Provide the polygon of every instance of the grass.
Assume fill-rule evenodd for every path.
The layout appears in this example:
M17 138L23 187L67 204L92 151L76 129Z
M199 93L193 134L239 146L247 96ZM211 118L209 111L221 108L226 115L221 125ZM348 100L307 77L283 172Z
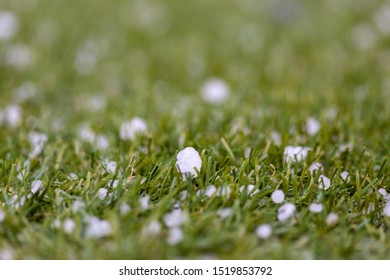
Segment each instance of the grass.
M0 210L6 214L0 225L0 256L18 259L176 259L180 258L265 259L390 259L390 217L384 215L385 200L377 191L382 188L390 192L389 176L390 110L390 36L380 29L376 18L387 1L367 1L357 4L352 0L316 2L310 1L232 1L143 1L6 1L0 9L12 11L19 20L19 30L12 39L0 42L0 108L3 113L10 104L19 105L22 113L20 124L15 126L0 121ZM188 145L194 147L201 155L202 167L197 178L184 180L175 167L176 153ZM221 105L206 104L200 96L200 87L211 77L224 78L230 89L230 97ZM169 229L163 224L164 216L171 211L177 201L189 220L181 226L185 238L175 246L168 243ZM148 133L130 141L120 140L119 133L121 123L136 116L142 117L148 125ZM286 201L297 205L295 215L283 223L276 219L279 206L269 198L276 188L284 191ZM101 238L89 238L85 233L89 215L110 222L112 234ZM282 159L286 145L300 145L312 148L305 161L289 165ZM18 67L9 63L9 52L18 45L27 46L33 56L30 64ZM104 135L110 144L106 150L80 138L79 129L86 125L97 135ZM30 132L40 132L49 136L43 150L35 157L28 156L34 148L29 139ZM212 184L219 188L231 186L230 196L200 197L197 192ZM312 116L321 123L321 130L313 136L306 134L305 123ZM265 223L272 226L272 235L266 240L259 239L255 232L257 226ZM52 224L72 219L76 225L70 234ZM161 231L151 237L144 229L153 221L160 221ZM318 189L318 179L321 174L331 179L331 187L327 190ZM253 184L258 192L252 196L239 192L239 186ZM43 191L31 195L31 185L34 180L43 180ZM320 201L325 207L321 213L310 213L309 204ZM339 215L337 224L327 225L325 219L331 211ZM312 174L308 169L313 162L321 162L323 169ZM107 172L105 164L109 160L117 163L116 172ZM106 188L110 195L103 200L98 197L99 188ZM84 57L77 62L79 52L95 54L91 61ZM225 208L231 209L231 215L222 219L218 213ZM73 201L82 201L84 206L76 211L72 210ZM147 195L151 199L145 210L139 201ZM26 198L23 206L12 200L15 195ZM123 202L132 208L127 214L120 213ZM275 143L271 136L274 131L279 133L281 143ZM349 172L349 181L341 180L340 173ZM29 83L33 85L32 96L26 95ZM187 198L181 199L182 191L187 191ZM249 158L243 155L251 148ZM109 187L117 180L117 187Z

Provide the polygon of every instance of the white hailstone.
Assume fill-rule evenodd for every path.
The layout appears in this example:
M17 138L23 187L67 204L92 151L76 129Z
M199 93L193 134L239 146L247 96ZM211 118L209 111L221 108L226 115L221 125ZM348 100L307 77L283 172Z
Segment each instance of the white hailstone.
M272 232L272 227L268 224L261 224L263 225L259 225L256 229L256 235L261 239L267 239L271 236Z
M286 203L278 209L278 212L277 219L282 222L285 221L291 217L292 217L296 209L296 207L294 204L290 203Z
M18 127L21 122L21 112L22 112L20 107L16 105L11 105L7 107L6 106L4 113L4 117L7 124L11 127Z
M227 84L221 79L217 78L214 78L207 80L202 87L201 91L201 95L204 101L205 101L211 104L220 104L224 102L225 102L229 95L229 88Z
M284 201L285 196L284 192L281 190L276 190L272 193L271 197L272 201L277 204L279 204Z
M85 205L83 201L79 200L75 200L74 202L73 200L72 207L72 212L76 213L77 212L84 208Z
M14 14L9 11L0 11L0 41L3 41L11 39L17 32L18 31L18 27L19 25L18 20Z
M87 125L85 124L80 127L78 132L79 138L83 141L88 142L92 144L95 140L96 134L95 136L95 132Z
M104 188L99 188L98 192L97 193L98 198L102 200L104 200L107 196L108 194L108 190Z
M271 140L275 145L280 146L282 142L280 134L276 131L272 131L270 136Z
M174 209L173 211L165 215L164 215L163 219L164 223L167 227L172 228L177 227L187 222L188 218L187 216L182 210L178 209Z
M343 171L340 175L341 178L348 183L350 181L350 177L348 172L347 171Z
M183 190L180 194L180 200L185 200L186 199L188 195L188 191L187 190Z
M366 50L370 48L375 44L377 40L377 36L375 32L371 27L370 25L366 24L359 24L352 30L352 34L351 35L353 42L358 49L362 50Z
M388 4L381 6L374 16L374 20L377 27L381 33L385 35L389 35L390 33L390 5L386 5Z
M230 197L231 193L231 187L229 186L223 186L218 190L217 195L219 196L226 197Z
M96 138L96 148L99 150L104 151L102 150L107 150L109 147L109 142L107 138L103 135L98 135Z
M320 175L318 180L319 186L320 189L324 189L326 190L331 186L331 182L330 179L323 175Z
M388 217L390 217L390 203L388 202L384 208L383 210L383 214Z
M123 203L120 205L119 212L121 216L123 216L127 215L131 210L131 208L127 203Z
M144 229L144 233L148 235L156 235L160 234L161 230L161 225L158 221L154 220L149 223L148 224Z
M63 222L63 226L62 226L65 233L70 234L73 232L76 226L76 224L74 220L69 218L68 218Z
M147 179L144 177L143 176L140 182L140 185L143 185L146 181Z
M78 177L76 173L72 172L69 174L68 173L68 178L71 179L78 179Z
M346 150L351 151L353 149L353 145L352 143L348 143L346 144L341 144L338 149L339 152L342 153L348 151Z
M388 195L387 196L387 192L384 188L380 188L379 190L378 188L378 193L382 195L385 200L387 199Z
M0 211L0 223L4 221L5 219L6 214L5 213L1 208Z
M6 64L20 70L24 70L32 64L34 59L34 55L32 49L26 45L15 45L11 47L9 47L6 51L6 59L5 57Z
M52 227L58 229L61 227L61 222L58 218L56 219L52 222Z
M142 210L147 210L149 206L150 197L147 195L143 197L142 196L139 200L139 202L141 209Z
M177 227L176 227L169 229L169 234L167 238L167 241L169 245L176 245L180 243L184 238L184 235L181 229Z
M41 145L46 143L48 139L48 136L46 134L37 132L31 132L29 135L30 144L33 146Z
M13 195L9 201L9 204L13 206L15 209L19 209L20 208L25 204L26 200L26 196L22 196L19 198L20 197L16 194L14 195Z
M221 208L223 209L219 209L217 213L219 217L223 219L228 217L232 215L233 214L233 210L230 208Z
M323 168L322 164L317 162L315 162L311 164L309 168L309 172L311 173L315 173L313 172L319 170Z
M249 195L253 195L259 192L257 191L259 190L255 190L255 186L251 184L247 186L244 186L244 185L239 188L240 193L247 192L245 193Z
M321 127L321 126L318 120L312 117L311 117L307 119L306 124L306 130L308 135L312 136L316 135L319 131Z
M187 178L193 177L197 177L197 173L196 170L199 171L201 170L202 162L201 158L198 152L192 147L186 147L186 148L182 150L177 154L176 161L176 166L178 170L182 173L182 176L183 180Z
M181 209L181 205L179 201L176 201L173 206L172 208L175 210L180 209Z
M108 187L112 188L113 189L117 188L119 183L119 180L117 179L115 180L111 180L113 181L109 182Z
M0 251L0 260L13 260L15 257L15 252L11 249L3 249L1 250Z
M34 180L31 185L31 192L34 194L43 189L43 182L40 180Z
M211 197L216 194L217 190L217 189L214 185L210 185L206 187L205 194L206 196Z
M286 146L284 150L284 158L286 162L295 161L304 161L306 158L309 150L311 150L311 149L307 147L297 146Z
M107 221L106 220L102 220L94 216L88 216L86 220L87 226L85 231L85 235L86 237L96 239L101 238L107 236L111 234L112 230L111 224Z
M311 203L309 207L310 212L317 213L318 213L322 212L324 207L323 208L323 204L319 203Z
M26 176L28 175L28 171L24 169L22 170L18 173L17 178L19 181L23 181Z
M29 136L30 143L33 148L29 155L29 158L34 158L38 156L43 150L46 143L48 139L48 136L45 134L44 133L32 132Z
M327 214L329 215L327 216L325 221L327 225L331 225L335 224L338 220L339 218L338 214L337 214L333 212L329 213L331 214Z
M253 149L249 148L246 148L244 152L244 158L247 159L250 157L251 151Z
M138 117L134 117L132 120L124 122L121 126L120 129L120 139L123 140L134 140L138 134L139 135L146 134L148 129L147 130L147 125L145 121L142 119Z
M108 173L113 173L111 174L115 173L117 167L117 163L113 161L105 161L103 164L104 167Z

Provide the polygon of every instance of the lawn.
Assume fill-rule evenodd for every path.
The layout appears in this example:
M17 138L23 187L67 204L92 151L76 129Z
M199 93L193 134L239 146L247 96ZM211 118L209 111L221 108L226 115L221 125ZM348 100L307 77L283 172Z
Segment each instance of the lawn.
M390 259L390 4L386 1L359 1L345 0L313 1L305 0L283 1L232 0L220 1L141 0L117 1L4 0L0 6L0 259Z

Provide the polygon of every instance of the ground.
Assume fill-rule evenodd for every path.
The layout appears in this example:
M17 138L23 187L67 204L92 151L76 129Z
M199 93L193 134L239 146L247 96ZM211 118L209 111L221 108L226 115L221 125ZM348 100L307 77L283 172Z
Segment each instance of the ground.
M4 21L0 25L0 249L0 258L29 259L390 259L389 145L390 141L390 7L386 1L280 1L231 0L223 1L160 1L154 0L114 1L4 0L0 6ZM176 155L186 147L193 147L199 154L202 165L191 175L182 175L176 165ZM288 203L296 209L281 219L279 209ZM286 195L281 203L276 203L271 196L277 188ZM289 145L308 153L285 157ZM211 98L204 86L211 82L216 98ZM202 193L213 184L218 192L209 196ZM239 187L254 185L249 195ZM312 203L319 203L322 211L316 212ZM314 171L312 163L320 163L321 167Z

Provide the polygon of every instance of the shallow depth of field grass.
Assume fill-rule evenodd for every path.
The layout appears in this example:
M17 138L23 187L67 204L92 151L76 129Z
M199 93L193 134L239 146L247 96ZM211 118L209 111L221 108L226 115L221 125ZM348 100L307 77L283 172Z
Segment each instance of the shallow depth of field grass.
M0 258L27 259L198 259L210 258L231 259L390 259L390 217L385 214L386 198L378 190L390 190L389 169L390 129L390 31L382 24L390 23L387 1L304 1L266 1L248 0L206 1L153 0L114 1L4 0L0 5L0 10L12 12L18 19L18 30L11 39L0 41L0 201ZM202 157L202 167L197 178L184 180L175 167L177 152L188 146L194 147ZM223 104L210 104L204 101L200 93L203 84L212 77L223 79L231 92ZM169 243L170 231L163 218L175 208L179 207L188 218L180 227L184 238L176 244ZM147 123L147 133L128 141L120 140L120 124L137 116ZM305 161L286 164L282 153L287 145L311 147ZM91 216L108 222L112 231L101 237L90 237L86 232ZM45 133L48 138L41 153L31 155L34 147L30 140L32 132ZM277 219L278 207L288 202L295 204L296 210L292 217L282 222ZM214 184L218 189L230 187L231 193L224 196L203 196L197 193ZM9 123L6 111L13 105L20 107L21 119L15 124ZM263 223L272 226L270 238L263 240L256 235L256 228ZM309 136L306 125L308 118L315 118L321 124L318 133ZM285 198L282 204L275 204L270 197L275 189L283 190ZM320 189L318 181L320 174L332 180L329 190ZM323 203L324 209L319 213L310 212L309 207L312 202ZM238 189L251 184L259 191L250 196ZM31 188L34 180L41 180L44 186L33 195ZM332 212L338 214L338 221L328 225L326 218ZM310 173L309 166L314 162L322 163L322 169ZM108 147L98 146L98 135L108 140ZM106 169L109 161L118 163L114 173ZM67 233L64 229L64 221L72 221ZM339 174L348 171L349 179L343 180ZM108 191L107 196L101 197L101 187Z

